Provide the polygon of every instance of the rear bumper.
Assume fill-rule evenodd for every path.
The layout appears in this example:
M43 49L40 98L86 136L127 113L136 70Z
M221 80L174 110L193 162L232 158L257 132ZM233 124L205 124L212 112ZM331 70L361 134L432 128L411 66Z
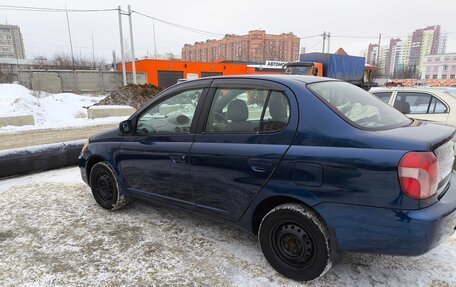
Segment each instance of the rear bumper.
M405 210L378 208L373 207L331 203L322 203L314 207L326 221L329 226L334 229L339 249L343 251L353 251L400 255L421 255L435 247L454 233L456 226L456 174L453 172L449 187L445 193L438 202L429 207L417 210Z

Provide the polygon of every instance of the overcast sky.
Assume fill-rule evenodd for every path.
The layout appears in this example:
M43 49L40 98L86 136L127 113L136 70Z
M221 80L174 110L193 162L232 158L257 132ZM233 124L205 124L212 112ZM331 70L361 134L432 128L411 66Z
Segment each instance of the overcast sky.
M272 34L291 32L301 37L320 34L324 31L331 32L331 52L342 46L349 54L359 55L361 50L366 49L370 42L379 42L374 38L338 38L334 36L378 37L379 32L384 36L405 36L416 29L431 25L441 24L443 32L453 32L448 35L447 52L456 52L456 0L380 0L376 1L344 0L293 1L289 0L234 0L226 1L204 0L176 0L156 1L138 0L122 1L94 0L69 0L65 1L47 0L34 1L28 0L2 0L1 5L13 5L60 8L77 9L96 9L115 8L120 4L125 11L129 3L133 10L175 23L219 34L233 33L238 34L245 34L250 30L261 28ZM21 26L27 58L32 58L40 55L49 56L61 51L70 52L65 13L10 11L0 9L0 22ZM94 13L70 13L69 16L75 54L91 55L92 51L91 33L93 33L96 56L110 61L112 50L120 51L118 20L116 11ZM180 54L183 44L218 37L204 35L176 28L159 22L155 22L157 52ZM136 56L152 55L154 51L152 20L133 13L133 22ZM301 39L301 46L307 47L307 51L321 51L321 37ZM129 37L128 18L123 16L124 38ZM383 37L382 44L387 44L389 38Z

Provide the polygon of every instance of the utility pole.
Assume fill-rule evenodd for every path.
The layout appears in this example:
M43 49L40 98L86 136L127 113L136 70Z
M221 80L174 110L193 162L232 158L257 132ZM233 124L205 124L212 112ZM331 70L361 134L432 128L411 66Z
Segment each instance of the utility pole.
M129 22L130 34L131 46L132 60L132 64L133 80L133 84L137 84L136 73L135 57L134 48L133 32L132 23L132 16L131 7L129 4L128 7Z
M122 24L122 20L121 18L122 14L121 10L121 6L119 4L118 9L119 27L120 38L121 56L122 65L123 81L123 85L126 86L127 84L126 72L125 59L124 48L123 39Z
M156 37L155 30L155 19L151 19L154 21L152 21L153 25L153 29L154 45L154 59L156 59L157 55Z
M113 63L112 67L114 71L115 71L119 70L117 68L116 62L117 64L116 51L114 50L112 50L112 59L113 57L112 63Z
M328 40L327 51L327 53L330 53L330 36L331 38L330 33L329 31L327 35Z
M380 54L381 38L381 32L379 35L378 49L377 58L376 60L378 68L380 67L379 58L380 60Z
M322 36L323 38L322 53L325 53L325 47L326 37L327 35L325 30Z
M72 63L73 71L75 70L75 65L73 49L71 33L69 20L67 7L65 3L65 7L66 15L67 25L69 36L70 46L72 59Z
M93 33L93 29L91 32L92 48L92 53L93 67L95 70L95 61L94 46L94 42Z

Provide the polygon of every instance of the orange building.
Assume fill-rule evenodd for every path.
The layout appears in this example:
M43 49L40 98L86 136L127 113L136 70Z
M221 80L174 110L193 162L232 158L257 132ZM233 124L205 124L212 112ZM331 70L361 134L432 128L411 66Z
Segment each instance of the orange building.
M260 71L254 67L249 67L245 64L223 63L192 62L168 60L162 60L144 59L142 60L136 61L136 71L139 72L147 73L148 83L157 86L165 88L177 83L178 78L179 79L187 78L187 74L196 74L199 78L211 76L234 75L260 73L272 73L274 72ZM131 72L132 70L132 66L131 62L126 62L126 71ZM117 65L119 72L122 68L120 64Z

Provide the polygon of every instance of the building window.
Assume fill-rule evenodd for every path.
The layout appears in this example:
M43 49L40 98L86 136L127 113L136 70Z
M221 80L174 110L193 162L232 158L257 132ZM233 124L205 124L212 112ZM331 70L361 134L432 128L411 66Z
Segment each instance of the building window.
M447 55L445 58L445 61L449 61L450 59L449 55L448 57Z
M432 57L428 57L427 60L429 62L433 61L432 60Z
M452 71L456 71L456 66L452 66L451 69Z
M456 61L456 56L451 59L454 61Z
M450 74L450 79L455 79L455 77L456 75L452 74L451 76Z
M437 75L433 75L432 77L433 79L437 79Z
M430 76L429 75L425 75L425 79L429 79Z
M440 61L440 57L436 57L435 60L436 62Z
M448 66L446 65L443 66L443 71L447 71L448 70Z
M443 76L442 74L442 79L447 79L447 75L445 73Z

